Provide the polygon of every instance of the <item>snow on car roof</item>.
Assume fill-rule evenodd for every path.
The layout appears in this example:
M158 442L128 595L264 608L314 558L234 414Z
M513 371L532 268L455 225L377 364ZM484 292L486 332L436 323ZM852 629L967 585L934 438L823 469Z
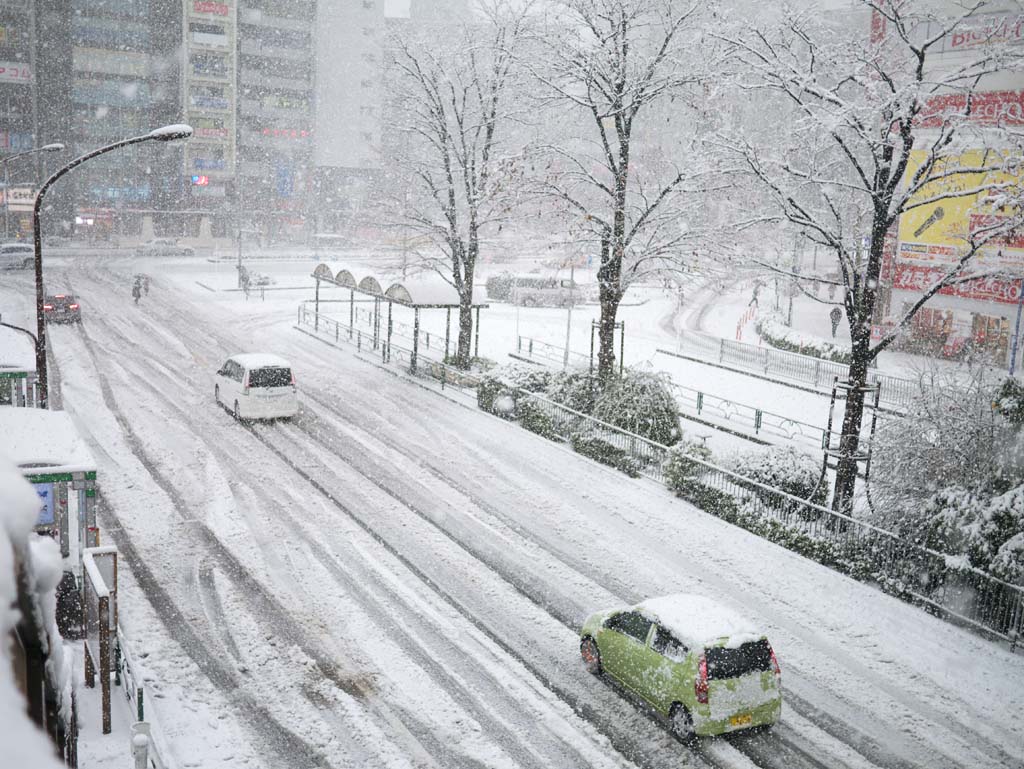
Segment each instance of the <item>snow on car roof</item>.
M764 634L736 612L705 596L686 594L675 594L645 601L635 607L645 617L668 629L671 633L689 646L703 646L713 644L723 638L727 639L726 646L734 648L744 643L762 638Z
M24 475L36 475L96 471L96 463L84 440L80 435L68 412L13 406L0 406L0 432L5 438L4 452L14 461Z
M277 367L290 368L290 364L282 358L275 355L263 353L246 353L231 356L231 359L237 362L247 369L266 367Z

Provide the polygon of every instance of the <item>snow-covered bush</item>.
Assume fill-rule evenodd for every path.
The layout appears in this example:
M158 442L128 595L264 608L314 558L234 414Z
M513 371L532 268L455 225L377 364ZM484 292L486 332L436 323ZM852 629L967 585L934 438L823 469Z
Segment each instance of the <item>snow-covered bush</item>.
M545 369L512 365L507 365L490 370L481 377L477 390L477 405L483 410L510 419L515 416L515 409L495 408L497 399L504 394L512 398L513 403L518 402L518 391L535 392L543 392L548 385L552 374Z
M964 557L964 564L990 573L1004 580L1018 584L1024 584L1024 484L994 497L982 497L976 492L957 486L942 489L932 496L923 507L920 520L908 517L898 529L899 533L913 543L944 553Z
M678 407L669 387L670 381L667 374L628 368L621 376L610 381L598 394L594 405L593 416L607 423L667 446L674 445L680 438Z
M1024 424L1024 386L1017 379L1010 377L1005 380L997 391L993 407L1001 415L1011 424L1017 426Z
M514 277L510 272L503 272L497 275L493 275L488 278L485 283L486 291L489 300L506 302L511 300Z
M759 317L755 325L758 335L769 345L778 349L847 364L851 361L850 349L826 339L795 330L785 324L780 315L773 312Z
M826 501L827 485L821 482L821 465L810 456L792 447L771 447L764 450L754 450L735 453L724 460L727 467L738 474L771 488L816 504L822 504ZM807 518L805 508L776 493L751 484L750 488L764 504L774 509L794 507Z
M520 425L526 429L550 440L557 440L558 436L551 418L537 402L527 399L520 399L517 403L516 412Z
M546 397L555 402L574 410L588 415L593 412L595 403L597 386L595 378L584 372L559 372L552 375L546 390Z
M874 509L874 522L884 527L919 530L935 513L927 507L934 496L942 490L958 487L982 499L990 499L1024 482L1024 467L1021 462L1021 430L994 404L1001 403L1002 382L983 369L977 369L966 380L935 371L919 374L918 391L907 414L882 418L872 446L871 491ZM1012 400L1006 400L1006 408L1012 410Z
M641 468L640 462L631 456L629 452L612 444L601 437L591 433L582 432L573 434L569 440L574 451L604 464L622 471L631 477L639 477Z
M698 490L704 469L700 462L710 462L712 458L712 451L702 444L684 438L670 449L663 466L663 473L667 487L679 496L686 498Z

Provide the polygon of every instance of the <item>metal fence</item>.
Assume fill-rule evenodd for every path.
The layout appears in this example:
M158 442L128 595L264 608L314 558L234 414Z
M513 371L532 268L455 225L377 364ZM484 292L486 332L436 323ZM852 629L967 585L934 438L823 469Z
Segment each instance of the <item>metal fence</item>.
M381 363L395 364L415 375L437 380L443 388L454 387L463 390L473 390L478 386L480 379L478 375L453 367L424 355L423 348L415 350L388 342L381 330L366 329L353 326L312 310L304 302L298 306L297 317L298 324L309 328L319 335L335 342L343 342L354 345L358 351L377 352L381 357ZM392 338L400 335L392 333Z
M693 357L706 359L724 365L731 365L768 376L776 376L808 384L817 388L829 388L836 377L844 381L848 375L848 365L813 357L735 341L710 337L696 332L684 330L679 334L679 351ZM912 380L894 376L871 369L869 373L869 382L882 384L880 400L887 405L905 408L912 404L919 391L917 384ZM671 355L678 354L672 351L659 349L660 353Z
M820 450L827 446L826 428L717 395L713 392L694 389L672 382L669 386L681 410L686 414L708 419L710 428L736 429L755 436L770 436L802 444L809 448ZM547 365L563 365L565 349L527 336L517 336L517 355ZM590 362L588 356L570 351L570 363L579 368L587 367ZM838 437L839 433L833 431L833 436Z
M565 359L565 349L561 347L531 337L519 335L517 339L516 352L518 356L545 363L562 366ZM589 368L591 363L590 356L569 350L569 365L574 368Z
M1024 626L1024 589L958 563L959 559L915 544L899 535L775 489L698 458L675 454L667 447L532 393L520 392L519 403L529 402L545 418L543 426L533 419L533 429L574 442L585 436L593 447L596 440L605 445L605 462L661 482L672 481L672 489L699 507L863 581L875 582L888 592L922 606L937 615L992 634L1015 644Z

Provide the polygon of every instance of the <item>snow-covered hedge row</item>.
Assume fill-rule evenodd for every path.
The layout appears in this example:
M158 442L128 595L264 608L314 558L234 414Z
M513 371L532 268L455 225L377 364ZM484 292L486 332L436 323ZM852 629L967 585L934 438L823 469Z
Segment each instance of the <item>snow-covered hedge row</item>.
M785 324L780 315L773 312L759 317L755 325L758 334L767 344L780 350L807 355L849 365L851 358L850 350L824 338L797 331Z

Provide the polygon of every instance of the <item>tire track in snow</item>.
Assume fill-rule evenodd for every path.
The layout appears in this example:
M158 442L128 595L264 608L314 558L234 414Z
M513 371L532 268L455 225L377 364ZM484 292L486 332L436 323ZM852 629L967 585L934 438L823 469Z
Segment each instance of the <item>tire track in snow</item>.
M337 564L333 560L319 544L314 540L307 538L307 543L314 549L314 553L318 555L319 559L326 566L336 575L338 574ZM162 393L142 376L142 384L152 391L152 393L162 400L166 400L168 404L177 410L180 416L186 420L189 420L189 413L177 404L171 399L167 398L166 394ZM435 664L424 654L420 652L418 662L421 662L426 669L432 670L438 678L446 679L451 679L450 674L439 666ZM488 718L477 708L470 707L466 709L477 717L484 715L485 725L495 733L500 733L504 731L505 727L499 723ZM527 766L546 766L550 764L538 763L536 758L513 747L512 753L517 754L521 764ZM443 745L438 744L437 749L447 754L445 766L452 765L453 760L469 766L466 757L457 757L451 754L450 749ZM188 509L188 503L175 493L175 497L178 507L182 509ZM111 332L117 335L128 344L133 344L133 341L123 336L122 333L114 329L110 328ZM428 729L419 734L421 741L425 742L431 739ZM515 739L511 740L501 741L497 743L508 750L510 741L515 746ZM225 453L216 451L211 447L207 448L216 454L220 454L221 461L229 457ZM350 580L346 583L351 589L355 589L358 584ZM279 508L278 512L290 518L284 510L284 508ZM200 569L200 581L201 583L204 572ZM218 552L217 557L222 558L223 552ZM453 684L451 688L457 691L457 686ZM569 765L584 765L582 764L573 763ZM364 603L368 604L372 602L367 600ZM291 519L296 526L298 523ZM538 678L543 681L543 676ZM208 599L207 606L210 603ZM222 640L224 640L222 631ZM194 521L192 525L196 525ZM215 611L215 618L217 614Z
M395 478L382 481L381 467L369 461L367 454L356 451L346 451L340 448L349 445L345 435L332 429L334 439L325 437L323 424L311 425L304 414L296 426L314 441L324 447L382 491L412 511L479 562L495 572L521 594L574 633L578 632L582 611L577 607L562 605L540 586L522 578L522 574L492 547L486 552L451 530L452 515L445 515L443 524L396 489ZM593 570L577 558L554 552L542 542L533 538L521 527L516 527L491 507L406 449L375 432L372 437L430 473L443 483L453 488L482 510L489 513L515 536L521 537L621 599L623 604L639 603L644 597L633 588L615 580L593 576ZM801 744L795 732L784 727L773 734L788 750L787 756L781 756L755 743L743 739L738 746L730 740L707 747L704 758L735 763L736 757L728 755L727 744L763 765L788 769L800 765L816 769L834 769L835 763L826 763ZM304 397L326 410L340 415L338 409L307 393ZM654 721L664 728L664 720L654 713L649 713ZM793 755L801 757L802 764L793 764ZM613 588L606 585L608 581L619 582ZM265 444L274 449L267 439L261 437ZM474 537L478 544L486 537ZM301 451L301 444L295 441L295 446Z
M290 767L319 767L332 766L327 756L279 722L269 711L242 688L242 681L207 650L207 645L191 627L171 596L160 584L141 558L113 508L108 511L119 527L111 531L116 543L129 560L141 588L160 616L171 637L177 640L212 682L244 706L240 711L260 738L271 737L270 745ZM447 766L438 763L397 717L382 703L376 700L364 684L347 680L318 644L305 636L291 620L287 612L263 586L233 555L207 526L193 519L187 530L198 535L199 542L232 580L259 606L258 613L270 622L276 634L286 642L300 648L315 664L322 675L352 697L369 705L392 730L392 735L404 742L410 756L426 766ZM147 453L115 399L107 377L102 372L91 340L82 329L83 345L92 360L105 404L121 428L133 454L179 511L191 507ZM178 633L185 635L183 643Z

